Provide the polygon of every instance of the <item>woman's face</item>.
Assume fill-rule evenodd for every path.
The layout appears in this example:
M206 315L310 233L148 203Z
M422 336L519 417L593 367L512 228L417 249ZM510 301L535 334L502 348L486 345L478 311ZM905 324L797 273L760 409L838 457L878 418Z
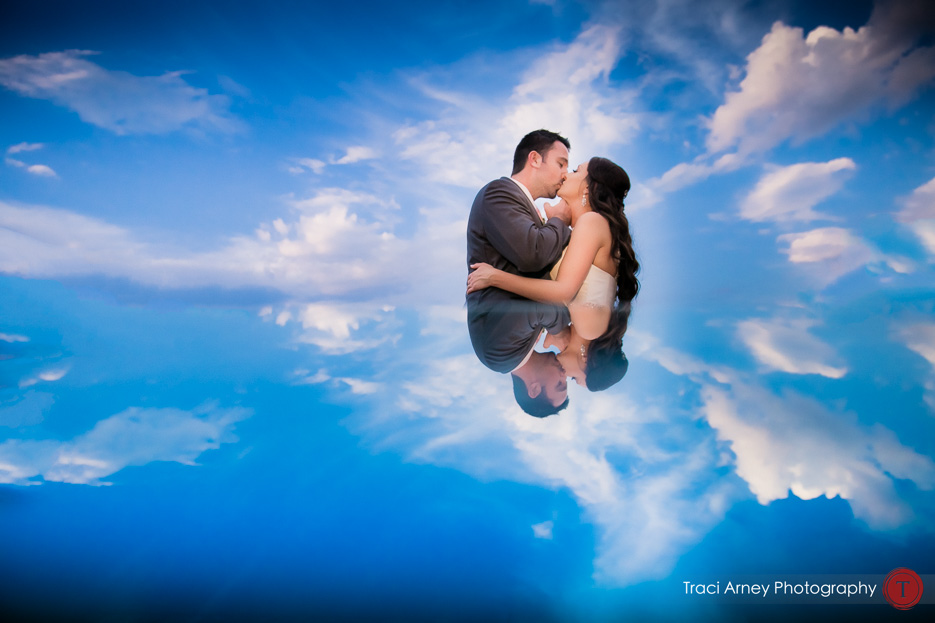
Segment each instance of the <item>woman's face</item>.
M558 195L570 203L579 199L587 187L587 161L579 165L575 170L568 173L566 179L558 193Z

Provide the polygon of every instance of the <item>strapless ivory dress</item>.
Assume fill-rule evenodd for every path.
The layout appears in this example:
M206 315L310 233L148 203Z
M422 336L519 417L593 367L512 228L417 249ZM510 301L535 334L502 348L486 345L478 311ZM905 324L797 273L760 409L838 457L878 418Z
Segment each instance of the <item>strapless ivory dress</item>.
M612 308L615 300L617 287L616 278L605 271L592 264L586 277L579 290L569 306L582 306L596 308ZM551 279L556 280L562 262L565 254L550 272Z

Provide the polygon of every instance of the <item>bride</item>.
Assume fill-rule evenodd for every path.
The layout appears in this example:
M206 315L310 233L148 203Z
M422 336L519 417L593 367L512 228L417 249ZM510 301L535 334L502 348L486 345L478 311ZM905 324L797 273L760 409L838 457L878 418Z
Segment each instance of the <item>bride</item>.
M536 301L567 305L578 335L589 342L607 333L613 315L622 317L624 332L631 302L638 292L639 283L636 277L639 267L633 248L623 201L631 187L629 177L621 167L604 158L595 157L569 174L558 192L558 196L570 205L572 234L564 255L551 271L552 280L528 278L504 272L485 263L471 264L467 293L490 287L496 287Z

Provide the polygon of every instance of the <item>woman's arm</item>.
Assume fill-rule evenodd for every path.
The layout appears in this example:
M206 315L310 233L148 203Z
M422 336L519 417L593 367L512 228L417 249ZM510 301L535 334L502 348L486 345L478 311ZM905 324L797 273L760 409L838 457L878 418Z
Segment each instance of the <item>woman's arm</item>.
M468 293L488 287L497 287L530 299L542 302L567 304L574 298L584 281L609 230L605 218L591 212L579 217L573 232L556 280L537 279L522 277L495 269L486 264L475 264L470 267L476 269L468 277Z

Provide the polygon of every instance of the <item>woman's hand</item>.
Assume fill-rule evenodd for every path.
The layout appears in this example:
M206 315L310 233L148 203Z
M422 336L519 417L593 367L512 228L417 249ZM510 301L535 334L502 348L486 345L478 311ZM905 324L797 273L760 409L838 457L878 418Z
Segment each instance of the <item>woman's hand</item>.
M502 271L500 271L485 263L471 264L470 268L475 269L468 275L467 286L467 293L487 288L493 286L493 280L496 274Z

